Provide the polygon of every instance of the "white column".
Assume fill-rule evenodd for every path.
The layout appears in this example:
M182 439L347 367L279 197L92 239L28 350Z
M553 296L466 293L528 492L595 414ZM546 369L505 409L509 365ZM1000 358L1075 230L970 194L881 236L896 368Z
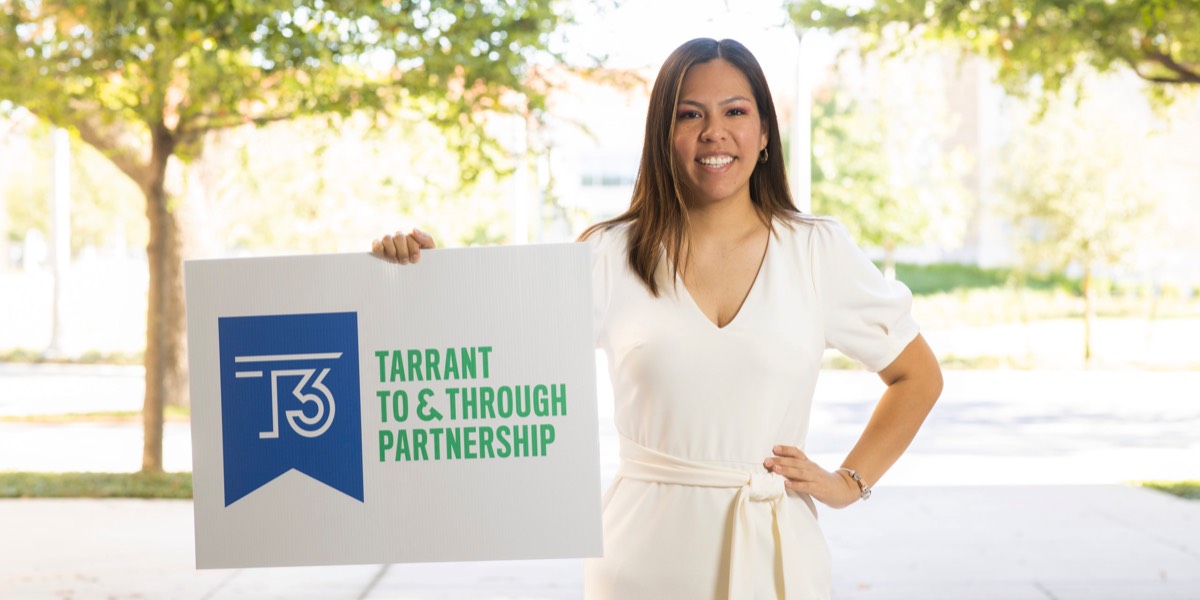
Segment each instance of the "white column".
M528 134L527 125L524 118L518 115L514 115L513 120L514 129L513 142L513 152L515 169L512 177L513 181L512 190L512 211L513 225L511 243L516 244L525 244L529 242L529 226L530 212L529 208L531 195L530 178L528 163Z
M806 43L806 37L799 27L795 28L799 48L797 54L796 87L790 136L789 179L793 199L799 209L807 213L811 212L811 101L812 95L811 84L815 62L812 58L811 43Z
M53 133L54 154L51 205L52 226L51 231L51 263L54 284L52 306L53 313L51 339L46 354L55 355L63 353L63 306L65 298L66 278L70 260L70 242L71 238L70 221L70 147L68 131L57 127Z

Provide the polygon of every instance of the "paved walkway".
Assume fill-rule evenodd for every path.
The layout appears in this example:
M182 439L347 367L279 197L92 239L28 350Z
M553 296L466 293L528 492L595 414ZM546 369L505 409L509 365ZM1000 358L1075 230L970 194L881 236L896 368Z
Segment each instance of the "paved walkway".
M822 520L836 563L835 599L987 600L1194 600L1200 597L1200 504L1129 486L923 487L890 487L876 499L839 512L823 511ZM350 566L198 571L193 568L191 503L184 501L0 500L0 597L8 599L80 598L299 599L580 598L581 562L574 560Z
M909 453L885 480L872 500L841 511L824 510L820 518L835 558L835 599L1167 599L1200 599L1200 504L1120 483L1128 480L1200 478L1200 373L1006 372L950 372L942 401ZM348 598L579 598L581 563L577 560L198 571L194 568L192 503L177 501L0 500L0 598ZM0 423L0 470L135 470L141 441L138 423ZM128 370L46 369L0 365L0 415L137 409L140 402L140 371ZM818 460L835 461L861 427L880 388L873 376L854 371L823 374L809 447ZM167 469L190 469L190 433L185 423L170 424L165 438ZM602 477L611 477L616 445L610 428L602 432Z

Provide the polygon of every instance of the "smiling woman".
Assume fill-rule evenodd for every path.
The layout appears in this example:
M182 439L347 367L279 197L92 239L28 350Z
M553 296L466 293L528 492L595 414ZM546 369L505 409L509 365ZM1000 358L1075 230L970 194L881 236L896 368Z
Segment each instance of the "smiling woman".
M831 559L816 519L815 500L837 509L869 496L871 488L907 447L941 391L940 369L909 314L911 297L904 285L884 279L836 221L800 214L788 191L776 112L765 77L755 58L737 41L697 39L680 46L665 62L653 87L641 165L629 210L615 219L593 226L582 237L594 245L595 325L611 366L622 462L604 503L605 557L587 562L585 584L588 598L828 598ZM889 387L861 439L839 468L830 470L811 461L803 451L816 378L824 347L836 347L878 373Z
M705 203L725 201L750 203L749 180L761 157L765 163L767 139L764 122L757 109L749 83L739 70L723 59L693 66L683 83L672 137L674 161L682 174L690 212L702 210Z
M830 555L816 518L816 502L838 509L870 496L871 489L907 448L942 390L940 369L910 315L911 294L901 283L886 280L836 221L799 213L788 190L776 113L762 68L746 48L733 40L695 39L674 50L662 67L652 89L641 162L628 211L591 228L581 237L593 248L593 328L610 366L621 463L603 502L604 557L585 564L585 594L588 599L713 598L828 599L831 585ZM825 347L833 347L878 373L887 387L863 433L840 466L816 464L804 452L816 380ZM432 238L418 232L385 236L372 244L375 254L404 264L434 245Z

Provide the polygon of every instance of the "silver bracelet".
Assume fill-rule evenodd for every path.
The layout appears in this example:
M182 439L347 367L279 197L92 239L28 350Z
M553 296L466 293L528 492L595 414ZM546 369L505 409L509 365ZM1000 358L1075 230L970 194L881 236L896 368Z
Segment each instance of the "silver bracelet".
M860 499L865 500L869 499L872 493L871 487L866 484L858 472L853 469L846 467L840 467L838 471L846 471L857 484L860 490Z

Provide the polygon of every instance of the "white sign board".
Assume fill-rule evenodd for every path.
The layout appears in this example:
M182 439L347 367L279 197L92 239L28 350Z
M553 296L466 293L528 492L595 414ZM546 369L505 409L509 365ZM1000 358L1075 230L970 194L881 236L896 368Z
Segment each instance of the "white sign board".
M598 439L588 249L583 243L426 251L418 265L400 266L363 254L190 261L185 266L192 418L196 559L199 568L580 557L601 554Z

